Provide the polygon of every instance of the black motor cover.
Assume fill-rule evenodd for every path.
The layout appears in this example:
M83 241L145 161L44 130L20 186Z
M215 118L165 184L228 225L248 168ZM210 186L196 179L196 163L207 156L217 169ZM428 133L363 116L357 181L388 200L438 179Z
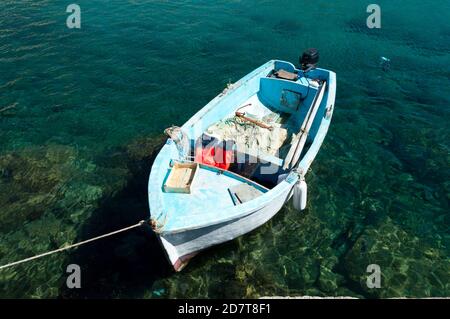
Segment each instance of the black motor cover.
M310 70L316 67L316 65L319 61L319 51L314 48L310 48L303 52L299 62L303 70L307 70L306 69Z

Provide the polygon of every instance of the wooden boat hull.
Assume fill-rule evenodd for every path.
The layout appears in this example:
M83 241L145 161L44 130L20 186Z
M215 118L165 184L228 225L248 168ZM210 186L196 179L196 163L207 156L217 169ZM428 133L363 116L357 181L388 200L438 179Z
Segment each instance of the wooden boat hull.
M189 230L175 233L160 234L160 239L167 253L168 258L176 271L182 270L189 260L202 250L231 240L250 232L259 227L268 221L280 210L291 195L291 191L288 190L281 193L270 202L267 206L262 207L244 217L235 219L222 223L198 229Z
M272 157L272 161L283 173L285 178L277 182L275 187L268 189L239 176L235 176L230 172L202 166L198 173L197 184L193 188L192 194L172 194L164 192L163 187L172 160L178 153L173 141L169 139L156 158L149 179L149 204L152 217L162 227L154 227L168 258L176 271L180 271L192 257L202 250L231 240L258 228L269 220L278 212L294 193L293 189L301 177L304 177L317 154L327 133L334 110L336 79L335 72L317 68L315 75L324 79L327 84L327 90L315 113L311 127L313 139L309 140L307 150L302 153L297 163L293 163L288 170L281 170L283 159ZM206 128L214 121L234 112L232 106L240 107L232 98L234 93L239 103L244 103L248 98L246 91L257 92L260 81L267 85L272 79L266 80L268 72L278 65L293 72L296 68L288 62L272 60L250 73L236 83L228 90L220 94L184 124L182 128L189 133L189 138L195 141ZM226 191L228 186L236 184L236 183L248 183L262 190L262 195L255 199L236 206L232 204ZM293 86L292 82L284 82L279 85Z

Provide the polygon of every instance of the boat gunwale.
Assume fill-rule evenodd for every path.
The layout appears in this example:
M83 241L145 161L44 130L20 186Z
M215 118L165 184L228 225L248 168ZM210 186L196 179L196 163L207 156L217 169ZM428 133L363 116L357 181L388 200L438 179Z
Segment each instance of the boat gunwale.
M333 116L334 110L335 99L336 91L336 73L332 71L328 70L323 70L328 72L327 86L328 88L326 93L327 95L325 110L325 114L321 115L321 122L319 126L313 141L309 147L308 150L300 160L293 166L296 171L300 169L303 174L307 174L306 173L317 155L326 136ZM326 115L328 107L331 107L330 115L327 119ZM318 114L315 116L319 116Z
M279 187L284 186L289 189L289 193L294 186L296 181L297 180L292 180L289 182L283 181L274 188L270 190L265 193L256 199L241 204L233 207L233 208L240 207L249 206L249 204L253 204L255 207L244 209L242 213L228 216L229 217L201 224L192 225L185 227L181 227L169 230L161 229L159 233L164 236L166 234L174 234L208 227L240 219L257 212L264 207L271 201L273 197L277 196L285 190L280 191ZM264 202L256 206L254 202L262 197L266 197ZM273 193L273 190L278 187L277 194ZM269 194L271 195L269 198Z

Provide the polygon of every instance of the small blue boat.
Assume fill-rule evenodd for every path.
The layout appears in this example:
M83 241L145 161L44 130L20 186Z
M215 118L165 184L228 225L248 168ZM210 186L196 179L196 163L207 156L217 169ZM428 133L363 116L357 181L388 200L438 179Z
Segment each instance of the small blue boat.
M228 87L199 111L181 127L172 127L166 132L170 136L154 161L149 178L148 189L152 227L157 234L175 271L181 270L191 258L201 250L233 239L257 228L273 217L292 196L295 209L303 210L306 205L306 189L305 175L317 154L327 133L333 113L335 99L336 77L335 72L315 67L317 52L313 49L303 54L301 67L297 68L290 62L271 60Z

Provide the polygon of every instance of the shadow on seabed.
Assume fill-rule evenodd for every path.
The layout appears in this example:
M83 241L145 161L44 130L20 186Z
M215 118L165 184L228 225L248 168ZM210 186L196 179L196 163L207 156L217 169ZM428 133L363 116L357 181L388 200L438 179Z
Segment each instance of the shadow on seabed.
M172 268L167 260L156 236L149 227L145 226L112 236L80 247L69 256L70 263L79 265L81 272L81 289L68 289L64 278L60 290L60 298L103 298L126 297L142 297L144 292L150 290L155 280L168 276L173 273ZM90 238L134 224L149 217L147 186L149 172L155 157L162 146L159 141L149 156L142 158L126 158L128 170L132 173L123 189L112 197L105 200L86 222L79 233L80 240Z

